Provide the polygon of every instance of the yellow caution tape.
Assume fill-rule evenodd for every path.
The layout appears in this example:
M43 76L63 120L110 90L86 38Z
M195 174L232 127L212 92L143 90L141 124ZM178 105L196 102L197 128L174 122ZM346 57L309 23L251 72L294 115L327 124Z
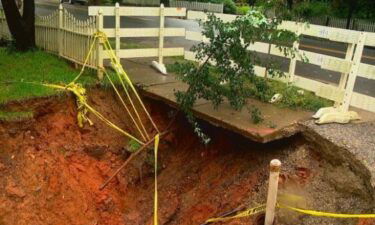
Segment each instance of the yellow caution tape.
M375 214L347 214L333 213L318 211L302 209L278 203L277 206L279 208L289 209L290 210L305 214L318 217L343 218L375 218ZM262 205L257 207L248 209L237 214L237 215L229 217L221 217L208 219L205 223L220 222L221 222L233 219L251 216L265 211L266 207L266 205Z
M159 139L159 135L158 133L155 137L154 148L154 155L155 159L154 168L155 184L154 193L154 224L152 225L158 225L158 191L157 184L158 186L157 179L157 171L158 165L157 167L158 153Z
M233 219L245 217L251 216L265 211L266 207L266 205L262 205L260 206L248 209L237 214L235 216L225 217L212 218L207 220L206 223L219 222L221 222Z
M302 209L297 208L281 204L277 204L279 208L283 208L295 211L301 213L319 217L341 218L375 218L375 214L347 214L331 213L318 211Z
M78 122L79 124L85 121L90 121L88 122L93 123L87 118L86 114L88 109L90 111L109 126L123 134L128 137L134 140L143 145L144 143L132 135L125 131L120 128L107 119L100 113L90 106L87 102L87 98L85 95L85 89L80 85L75 83L71 83L65 86L52 84L40 84L47 87L48 87L66 90L73 92L76 96L79 113L78 114Z

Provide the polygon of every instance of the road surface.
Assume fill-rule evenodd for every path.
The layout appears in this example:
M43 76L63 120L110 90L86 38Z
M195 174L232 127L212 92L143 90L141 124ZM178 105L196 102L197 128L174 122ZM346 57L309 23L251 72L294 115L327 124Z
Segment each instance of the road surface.
M333 56L344 58L346 50L346 45L341 43L304 38L301 42L300 47L301 49ZM296 74L297 74L302 76L337 84L339 82L340 74L335 72L321 69L319 66L297 62ZM158 17L121 17L120 23L122 28L126 28L159 27L159 21ZM358 76L354 91L375 97L375 80L370 80ZM165 27L183 27L191 31L199 31L200 29L197 23L192 21L174 18L166 18L165 23ZM36 13L39 15L47 15L57 9L58 3L47 2L44 0L37 1ZM188 49L197 42L185 40L183 37L166 38L165 43L166 47L183 47ZM88 18L87 10L87 6L75 5L70 5L64 2L64 7L78 18L83 20ZM362 62L375 65L375 48L365 48L362 60ZM133 38L132 42L136 42L157 47L157 38ZM104 27L110 28L114 27L114 17L104 17ZM288 60L280 57L279 58L283 71L288 71ZM122 39L121 41L126 41L126 39Z

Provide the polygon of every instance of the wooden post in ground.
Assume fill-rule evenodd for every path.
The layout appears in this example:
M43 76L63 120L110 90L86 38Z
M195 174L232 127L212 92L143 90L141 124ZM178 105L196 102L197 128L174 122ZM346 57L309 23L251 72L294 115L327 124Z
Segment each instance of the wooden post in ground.
M160 6L160 20L159 37L159 60L158 60L160 65L163 65L163 57L164 39L164 26L165 22L164 13L164 6L162 3Z
M278 183L281 164L281 162L277 159L275 159L270 162L270 172L269 183L267 199L266 208L265 221L265 225L273 225L274 221L276 204L277 199Z
M160 15L159 13L160 18L159 35L159 42L158 57L158 61L154 61L152 62L152 66L157 69L157 70L163 74L167 74L167 71L165 66L163 63L163 57L164 39L164 31L165 21L164 10L164 6L162 3L160 6Z
M103 70L102 72L103 64L103 42L101 38L98 38L97 43L97 75L100 80L104 79L103 78ZM97 17L97 32L101 32L103 28L103 13L102 9L99 9Z
M119 60L120 58L119 54L120 52L120 7L118 2L116 2L115 9L115 50L116 56Z
M296 57L290 59L289 74L289 81L291 84L294 80L296 67L297 61ZM300 35L302 31L302 24L298 22L297 35ZM297 52L299 49L299 42L295 41L293 44L293 50L294 48Z

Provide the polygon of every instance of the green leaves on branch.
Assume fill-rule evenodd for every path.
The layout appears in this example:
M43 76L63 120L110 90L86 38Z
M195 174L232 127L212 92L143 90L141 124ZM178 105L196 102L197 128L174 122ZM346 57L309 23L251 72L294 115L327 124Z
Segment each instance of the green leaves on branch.
M256 42L272 43L288 57L296 57L298 53L292 46L295 41L299 41L299 37L290 31L276 29L281 21L267 18L263 13L256 9L251 8L246 15L240 16L231 22L224 22L219 18L212 14L207 14L207 21L200 22L203 29L203 34L208 41L197 45L192 48L196 55L196 60L202 63L198 64L191 62L178 64L174 67L182 81L188 84L190 88L185 92L176 92L177 100L184 112L188 114L189 121L193 119L191 110L196 100L201 98L212 102L216 108L226 99L234 109L239 110L246 104L246 98L252 95L258 95L262 100L267 101L264 96L268 96L269 89L268 84L265 79L257 77L255 73L255 65L259 66L266 67L270 76L283 76L274 60L268 56L262 56L251 50L251 46Z

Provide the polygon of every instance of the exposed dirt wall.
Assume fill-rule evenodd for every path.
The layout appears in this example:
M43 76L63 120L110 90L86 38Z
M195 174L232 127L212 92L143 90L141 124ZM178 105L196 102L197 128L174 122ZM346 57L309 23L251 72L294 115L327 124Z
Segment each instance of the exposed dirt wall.
M0 122L0 224L12 224L90 225L151 224L153 213L153 166L152 150L139 156L127 167L102 192L98 188L129 155L126 149L128 140L90 115L95 125L81 129L77 126L75 101L72 96L26 102L24 106L33 108L36 113L32 120L15 123ZM351 212L355 213L368 212L373 206L368 193L359 194L340 190L326 177L327 171L341 171L341 168L326 161L321 154L300 135L268 144L258 144L225 130L202 122L202 127L212 139L210 144L204 146L195 135L183 116L179 116L172 127L173 132L161 140L158 175L160 204L159 213L160 224L178 224L187 225L200 224L209 218L231 210L239 206L250 207L265 203L268 174L268 164L271 159L278 158L283 162L280 184L281 199L292 205L336 212ZM116 124L128 130L133 130L130 121L126 116L112 92L92 89L89 93L91 104ZM315 224L356 224L369 225L371 221L345 220L314 218L286 211L278 212L277 224ZM172 119L170 116L173 109L159 102L146 100L147 106L160 128L164 129ZM254 218L246 218L227 222L226 224L254 224ZM23 108L19 104L13 103L9 108Z

